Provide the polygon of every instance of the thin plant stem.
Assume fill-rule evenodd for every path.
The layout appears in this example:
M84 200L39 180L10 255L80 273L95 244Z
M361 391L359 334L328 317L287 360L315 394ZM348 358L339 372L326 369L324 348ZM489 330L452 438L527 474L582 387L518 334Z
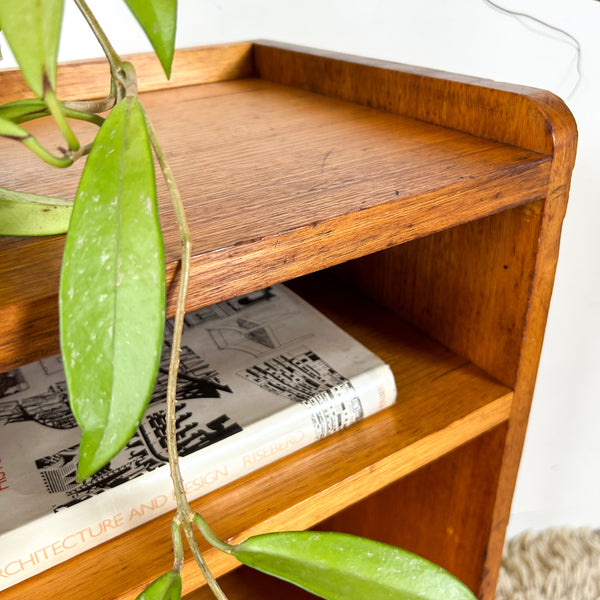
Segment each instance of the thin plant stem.
M151 143L168 188L178 224L181 246L181 269L173 331L167 390L166 421L166 432L170 472L177 504L177 512L176 519L180 522L189 544L193 556L215 597L219 600L227 600L226 596L211 573L195 539L192 524L194 516L187 499L179 464L176 433L176 394L177 378L180 362L181 342L185 312L185 304L189 279L192 242L182 200L173 175L152 123L146 114L146 124Z
M104 122L104 118L92 112L86 111L82 111L74 108L66 107L65 106L64 111L65 116L70 118L88 122L97 125L99 128Z
M39 142L35 137L30 135L19 140L23 143L23 145L33 152L46 163L52 166L60 168L68 167L75 161L72 155L67 154L60 156L56 156L49 151L43 146Z
M49 165L59 168L65 168L70 166L77 160L83 156L89 154L92 144L87 144L83 147L79 146L77 150L70 149L66 150L59 148L62 152L61 156L57 156L44 147L33 135L25 133L20 137L14 136L11 138L22 143L27 148L33 152L41 159ZM39 113L34 119L44 115ZM23 122L28 119L23 119Z
M75 151L79 150L80 144L77 138L65 117L63 107L57 98L53 90L47 89L44 94L44 100L57 125L65 140L66 140L70 150Z
M184 556L184 551L181 533L181 524L177 518L174 518L171 525L171 534L173 545L174 559L173 570L179 572L183 566Z
M95 124L100 127L103 123L105 119L100 115L90 112L64 106L63 109L64 116L70 118ZM49 110L44 110L34 113L30 113L14 120L14 123L21 124L47 116L51 114Z
M232 554L234 547L222 540L213 532L204 518L200 514L195 513L193 521L203 536L212 546L225 553Z
M182 526L190 547L193 556L215 597L219 600L229 600L220 587L218 583L209 569L199 549L197 542L195 538L193 529L190 521L186 521Z
M185 304L189 279L191 252L191 238L181 198L171 170L157 137L156 132L150 120L146 114L146 123L151 143L168 188L174 209L179 230L181 247L181 264L180 277L174 322L167 388L166 427L169 461L171 473L178 509L178 516L183 524L192 519L193 515L188 503L179 466L179 458L176 440L176 393L177 377L180 361L180 350L185 310Z
M109 63L113 81L120 81L123 61L117 53L85 0L73 0L91 28L96 38L100 44L105 55Z
M116 102L115 98L112 94L100 100L78 100L64 101L63 104L66 109L72 109L76 111L82 111L88 113L100 113L108 111L112 109Z

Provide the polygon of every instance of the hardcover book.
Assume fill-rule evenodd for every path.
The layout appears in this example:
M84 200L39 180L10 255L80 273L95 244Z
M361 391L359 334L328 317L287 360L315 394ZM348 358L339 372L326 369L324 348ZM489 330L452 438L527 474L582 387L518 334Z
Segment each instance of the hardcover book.
M286 287L278 285L186 314L177 392L178 438L182 473L190 501L337 431L394 403L396 394L395 383L389 366ZM70 410L60 356L49 358L0 375L0 591L176 507L169 474L165 432L165 402L172 322L167 321L162 362L149 406L132 440L108 465L82 483L75 480L79 431Z

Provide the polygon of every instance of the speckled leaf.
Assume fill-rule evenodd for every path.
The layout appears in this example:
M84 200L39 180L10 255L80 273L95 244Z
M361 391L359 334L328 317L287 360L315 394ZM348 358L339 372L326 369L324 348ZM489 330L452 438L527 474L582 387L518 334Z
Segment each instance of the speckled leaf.
M36 95L43 97L45 85L49 84L54 90L56 86L56 65L63 11L63 0L0 0L0 22L2 26L3 32L27 83Z
M165 303L164 254L156 201L154 170L143 110L136 97L127 97L119 102L100 129L84 169L76 196L64 254L59 294L61 346L71 408L82 430L78 474L80 480L92 474L108 462L129 440L145 411L155 380L161 352Z
M255 536L234 547L232 554L244 564L295 584L320 597L330 600L449 600L476 600L468 588L445 570L416 555L396 547L360 537L345 534L321 532L283 532Z
M179 572L172 570L162 575L153 582L138 596L136 600L180 600L182 591L182 582Z
M127 4L149 39L159 59L167 77L170 77L172 63L174 52L177 12L177 0L124 0Z
M7 236L31 236L59 234L67 231L72 210L72 202L60 199L13 191L0 187L0 235Z

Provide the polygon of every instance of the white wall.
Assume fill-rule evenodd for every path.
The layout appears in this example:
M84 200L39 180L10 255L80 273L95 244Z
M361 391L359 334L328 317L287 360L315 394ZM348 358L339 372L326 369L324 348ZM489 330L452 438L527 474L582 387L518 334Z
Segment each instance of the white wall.
M529 527L538 528L559 524L600 526L600 428L600 185L597 151L600 136L599 100L600 96L600 1L592 0L498 0L503 6L532 14L568 31L580 41L582 50L582 77L577 91L566 100L578 122L580 133L579 151L563 238L558 271L527 440L508 535ZM261 38L278 40L546 88L566 99L576 82L575 51L565 38L496 11L482 0L421 0L417 2L405 0L180 0L178 47ZM120 52L127 53L150 48L120 0L89 0ZM61 45L61 60L100 55L98 45L86 35ZM65 19L81 34L87 30L69 2Z

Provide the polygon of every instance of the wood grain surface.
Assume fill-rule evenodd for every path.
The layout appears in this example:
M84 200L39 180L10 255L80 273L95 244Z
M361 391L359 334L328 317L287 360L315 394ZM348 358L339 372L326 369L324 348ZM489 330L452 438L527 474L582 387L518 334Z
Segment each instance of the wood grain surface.
M549 170L550 158L524 150L277 84L247 79L144 94L143 101L159 132L183 196L193 237L192 279L188 300L189 310L354 258L539 198ZM56 298L63 239L59 237L23 240L0 239L0 278L5 290L0 300L0 370L33 360L38 353L51 354L58 352ZM65 171L42 165L11 140L0 141L3 164L0 186L64 197L74 197L80 167ZM163 183L159 183L169 276L174 276L178 259L178 232ZM31 131L50 144L53 132L48 121L30 126Z

